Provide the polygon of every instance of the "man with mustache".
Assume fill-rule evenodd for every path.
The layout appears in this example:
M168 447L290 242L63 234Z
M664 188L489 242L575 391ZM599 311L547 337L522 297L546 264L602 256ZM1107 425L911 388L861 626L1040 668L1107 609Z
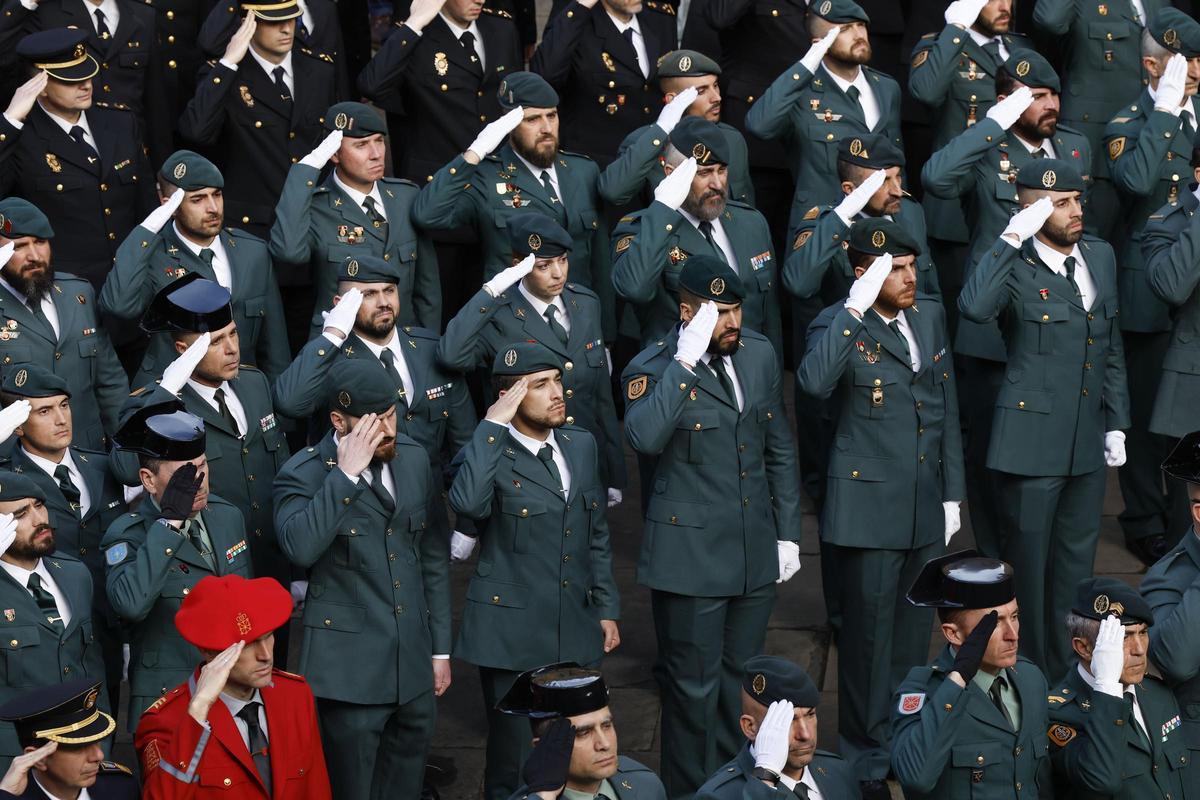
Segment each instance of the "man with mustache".
M1003 557L1017 570L1013 585L1023 613L1022 653L1054 675L1066 672L1067 652L1056 632L1072 604L1076 585L1091 574L1099 533L1107 467L1119 466L1125 458L1125 433L1130 421L1125 362L1118 322L1116 258L1110 245L1083 232L1083 180L1075 160L1042 159L1023 167L1015 182L1022 207L976 267L958 300L964 319L980 322L999 321L1007 348L1007 367L996 401L986 467L996 473Z
M687 798L741 747L743 738L736 725L740 707L740 664L762 652L777 585L799 571L800 514L795 449L782 402L782 377L777 354L765 336L742 326L743 281L722 259L702 253L688 258L678 276L680 326L634 358L621 376L626 399L625 434L637 453L656 459L648 485L638 583L649 588L659 653L654 672L662 695L662 777L670 798Z
M1119 474L1125 507L1118 518L1129 549L1150 566L1172 547L1186 523L1186 501L1178 484L1163 486L1157 469L1171 448L1172 439L1149 429L1167 349L1171 342L1172 315L1170 305L1153 291L1146 260L1147 246L1143 233L1150 216L1165 204L1179 202L1191 179L1188 168L1200 109L1195 98L1200 81L1200 24L1174 8L1163 8L1153 15L1143 37L1142 65L1150 83L1132 103L1119 111L1106 128L1104 137L1112 180L1123 202L1121 222L1114 231L1113 244L1121 258L1120 325L1130 367L1129 382L1132 422L1129 433L1128 462Z
M225 178L211 161L191 151L180 150L170 156L157 174L160 204L122 243L100 296L102 311L122 319L141 320L159 293L184 275L194 274L222 286L232 294L231 302L245 363L259 368L273 379L288 365L289 351L281 301L273 264L265 242L239 228L225 227ZM146 331L154 334L133 383L140 386L154 380L178 354L169 335L161 331Z
M683 117L701 117L717 125L725 136L728 156L729 190L731 198L754 205L754 190L750 180L746 139L739 130L721 120L722 98L718 77L722 74L720 66L707 56L694 50L679 49L660 57L656 74L664 105L655 124L644 125L628 134L619 146L617 157L602 172L599 187L601 195L611 204L618 206L649 196L664 176L659 168L669 135Z
M1155 624L1151 609L1135 588L1119 580L1099 577L1080 582L1071 612L1066 616L1066 628L1076 660L1048 695L1050 750L1059 797L1074 797L1087 792L1117 800L1184 797L1189 783L1191 753L1175 696L1159 678L1148 675L1149 628Z
M419 797L436 715L436 700L450 685L451 618L448 537L431 524L427 510L437 492L427 452L420 444L397 430L398 392L369 358L336 358L326 376L324 404L333 428L318 444L296 453L275 478L275 525L281 549L296 566L310 573L303 615L303 640L298 671L307 678L316 698L322 740L336 799L352 800Z
M997 103L975 124L934 153L921 172L926 193L962 203L972 235L966 275L968 281L978 263L1019 208L1018 193L1013 183L1020 171L1046 157L1070 160L1085 176L1091 164L1089 144L1082 134L1057 124L1060 82L1048 61L1031 50L1015 50L995 75ZM980 325L964 315L956 326L954 346L962 395L966 431L967 491L972 527L980 551L997 558L1001 552L997 502L999 489L994 475L983 466L991 437L992 409L1003 378L1006 350L997 324Z
M665 337L677 322L679 274L689 259L701 254L718 258L740 277L745 294L741 307L746 326L765 335L781 360L783 348L778 292L778 273L766 218L751 206L729 198L727 138L714 122L695 116L683 119L673 129L664 152L665 177L654 190L655 199L648 208L622 218L613 234L614 267L613 279L618 295L632 304L640 324L643 344Z
M195 649L179 636L173 621L183 599L205 575L252 575L250 547L241 510L209 491L204 421L185 411L179 400L148 405L129 414L116 438L117 448L138 454L138 477L145 495L135 511L122 516L110 526L101 543L105 556L108 597L113 609L130 630L129 698L129 731L135 731L142 712L168 690L185 680L194 667Z
M0 338L0 366L27 364L40 366L65 380L73 400L73 443L88 449L106 450L108 438L117 430L119 410L128 394L128 383L107 332L102 326L92 287L84 279L51 269L51 240L56 237L45 214L25 200L13 197L0 201Z
M16 651L21 657L8 660L0 687L0 702L10 701L37 687L80 676L101 684L105 679L105 667L101 649L93 634L93 586L90 573L82 561L58 551L42 488L28 477L18 473L0 472L0 606L4 606L0 627L11 652ZM10 760L23 752L12 724L6 723L0 726L0 765L7 769ZM99 708L109 710L108 695L96 699Z

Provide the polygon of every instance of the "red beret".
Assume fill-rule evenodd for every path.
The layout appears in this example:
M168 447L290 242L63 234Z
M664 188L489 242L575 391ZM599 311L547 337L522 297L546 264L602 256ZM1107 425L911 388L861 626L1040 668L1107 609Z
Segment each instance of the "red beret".
M184 639L200 649L215 651L223 650L239 641L251 642L272 632L287 622L292 612L293 605L290 593L272 578L247 579L232 574L220 577L210 575L203 578L184 599L175 617L175 624Z

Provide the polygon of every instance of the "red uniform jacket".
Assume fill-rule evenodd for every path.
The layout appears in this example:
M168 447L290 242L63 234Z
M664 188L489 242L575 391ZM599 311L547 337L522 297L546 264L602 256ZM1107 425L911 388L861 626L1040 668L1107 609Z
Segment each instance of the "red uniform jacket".
M272 778L272 794L268 795L232 715L223 702L216 702L210 710L207 727L198 724L187 712L199 670L187 681L160 698L142 715L134 740L143 769L143 799L148 800L189 800L212 797L264 800L329 800L331 793L318 727L313 695L303 677L275 669L273 684L260 689L266 715Z

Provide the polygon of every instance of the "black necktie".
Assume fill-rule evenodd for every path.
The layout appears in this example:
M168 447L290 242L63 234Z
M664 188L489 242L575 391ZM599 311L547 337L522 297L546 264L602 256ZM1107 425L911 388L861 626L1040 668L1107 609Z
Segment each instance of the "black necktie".
M406 406L406 392L401 374L395 362L395 353L389 348L384 348L380 354L380 360L393 378L398 392L398 400L402 406Z
M27 587L41 612L50 624L62 631L65 627L54 597L43 587L40 575L35 572L31 574L28 580Z
M72 510L78 517L81 513L80 502L81 498L81 494L79 490L72 481L68 467L64 464L59 464L54 471L54 475L63 496L68 502Z
M715 240L714 227L710 221L702 221L699 226L699 229L712 248L714 254L722 261L728 264L728 259L724 250L718 244Z
M111 34L105 20L105 15L103 11L97 8L94 12L96 23L97 32L102 39L106 40L110 38Z
M559 489L563 490L563 484L560 472L553 459L553 447L547 443L542 446L538 453L538 457L543 463Z
M87 150L93 156L97 155L95 149L90 145L85 137L85 132L82 126L76 125L70 129L69 134L78 144Z
M1152 745L1147 732L1139 722L1133 712L1133 710L1136 706L1136 702L1135 693L1133 687L1124 691L1124 696L1130 700L1130 723L1137 731L1142 742L1147 748L1153 750Z
M736 396L728 373L724 367L723 357L718 356L713 356L709 361L707 365L723 389L730 401L736 403Z
M42 309L40 300L30 300L28 307L35 320L44 325L46 333L55 337L55 331L48 318Z
M473 33L467 31L460 35L459 40L464 49L470 54L470 58L473 63L478 63L478 55L475 46L475 38Z
M1007 682L1003 673L999 673L996 677L988 693L993 703L1000 712L1011 728L1015 729L1014 721L1011 717L1007 708L1003 702L1001 692L1003 687Z
M803 783L798 781L795 785L793 791L794 795L801 800L809 800L809 788Z
M993 39L983 45L982 49L992 57L994 61L994 66L1000 66L1004 61L1000 52L1000 45L998 41Z
M262 706L260 702L253 701L248 703L238 711L237 716L246 724L247 728L249 750L258 773L264 785L267 795L271 797L271 778L270 759L267 739L260 725L258 709Z
M1069 256L1064 259L1063 264L1068 278L1075 290L1076 296L1080 296L1081 294L1075 279L1075 273L1077 262L1074 256Z
M209 268L210 272L212 270L212 266L215 253L211 248L206 248L201 249L198 255L202 263Z
M900 328L897 318L886 324L893 332L902 344L906 357L911 367L912 358L911 357L911 352L908 340L904 335Z
M626 28L622 33L623 38L628 42L638 64L640 69L643 68L638 54L637 49L634 43L634 32L632 28Z
M184 532L190 542L213 572L216 573L216 565L213 554L204 541L204 531L198 515L197 517L184 521Z
M568 333L562 324L558 322L556 316L558 308L553 304L547 307L544 315L548 324L552 331L565 347L568 343Z
M548 195L560 221L564 221L566 216L565 211L554 187L549 170L543 170L540 177L542 183Z
M226 397L223 389L219 388L214 392L214 397L217 403L217 407L220 415L232 431L241 436L241 431L234 416L231 412L226 401Z
M845 93L849 100L862 112L862 105L860 99L860 89L856 86L852 85L847 88Z
M1047 154L1044 149L1039 147L1031 153L1031 157L1035 159L1039 159L1046 158Z
M382 470L386 469L386 465L377 464L373 462L369 469L370 481L372 490L385 508L389 512L395 509L395 501L392 495L384 485L382 477Z
M383 238L386 240L388 233L388 223L380 213L377 207L375 198L370 196L366 196L363 201L363 208L374 229L379 230Z
M285 69L281 66L276 66L272 71L275 85L280 94L281 99L287 103L292 103L292 98L291 93L284 80Z

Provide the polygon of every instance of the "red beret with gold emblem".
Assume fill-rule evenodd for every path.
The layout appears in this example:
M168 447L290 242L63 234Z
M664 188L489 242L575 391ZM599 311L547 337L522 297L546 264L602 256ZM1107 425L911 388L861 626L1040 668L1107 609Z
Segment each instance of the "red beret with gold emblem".
M176 627L185 640L202 650L221 651L240 641L251 642L268 634L285 624L291 615L293 605L290 593L272 578L247 579L237 575L215 576L210 575L199 581L184 600L175 617Z

